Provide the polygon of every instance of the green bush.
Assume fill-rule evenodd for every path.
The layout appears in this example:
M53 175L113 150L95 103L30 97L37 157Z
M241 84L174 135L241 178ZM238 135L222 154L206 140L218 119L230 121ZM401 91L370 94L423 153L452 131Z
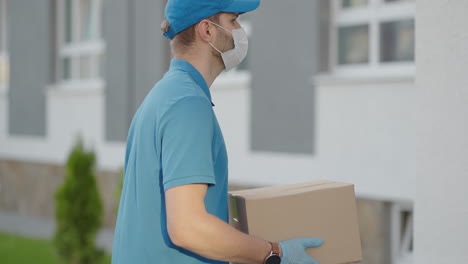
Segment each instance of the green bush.
M98 263L103 255L102 250L98 250L95 245L96 236L101 225L103 208L96 182L94 170L96 160L94 152L85 152L81 138L79 139L68 158L66 165L66 172L63 185L59 187L55 195L56 205L56 221L57 225L53 241L59 255L64 263L77 264L87 264Z

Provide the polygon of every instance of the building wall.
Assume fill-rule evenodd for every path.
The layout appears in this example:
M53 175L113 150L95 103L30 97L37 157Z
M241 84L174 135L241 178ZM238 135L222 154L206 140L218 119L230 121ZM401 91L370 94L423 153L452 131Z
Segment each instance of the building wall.
M468 263L468 227L468 203L466 188L468 184L468 74L468 31L466 30L468 5L468 1L446 1L429 0L418 2L417 17L417 45L416 49L417 61L417 135L416 147L417 151L417 182L415 232L415 252L417 264L448 263Z
M415 120L414 116L416 93L412 78L372 79L348 80L330 76L316 75L319 69L324 70L323 62L328 60L312 48L327 43L319 35L319 1L303 1L295 7L304 14L287 21L282 20L285 4L280 1L263 2L258 17L253 23L251 79L232 79L220 77L212 87L215 110L224 133L230 159L230 183L246 186L260 186L291 183L321 179L327 179L354 183L358 197L380 200L374 203L360 204L361 223L363 242L368 250L364 254L370 263L384 264L388 259L388 207L383 201L413 201L416 184L414 161ZM32 89L42 90L46 108L44 115L45 137L21 136L8 133L11 111L10 94L0 94L0 160L4 160L0 177L0 185L19 192L3 192L3 209L14 210L27 214L52 215L52 195L63 174L62 166L78 135L83 136L86 147L95 149L97 156L98 177L106 202L106 222L112 219L112 191L117 181L115 175L123 165L126 135L133 113L146 93L167 68L168 56L167 41L160 36L158 26L162 15L161 1L116 1L105 1L104 16L104 36L106 40L106 85L104 89L66 91L40 83ZM38 192L30 193L31 185L17 186L21 183L49 183L41 186ZM9 92L18 88L13 84ZM310 16L309 8L317 17ZM310 28L315 22L318 28Z
M53 35L50 28L52 14L51 1L47 0L29 1L19 0L8 2L8 12L9 14L7 23L9 28L8 44L10 57L10 87L16 87L9 92L9 102L8 131L12 134L44 137L47 133L46 128L46 106L45 87L50 83L51 71L51 52L50 47L53 43Z
M251 46L251 66L252 79L250 92L250 122L249 127L251 139L249 148L255 151L307 154L313 154L315 146L316 120L315 106L316 102L315 91L313 85L309 80L312 75L318 73L320 66L320 12L319 3L324 1L297 0L293 6L289 1L276 0L263 1L261 6L252 17L253 36Z
M107 43L106 66L105 72L106 78L105 115L105 139L111 141L126 141L128 130L134 114L146 95L154 85L163 75L167 69L167 63L170 57L168 42L162 35L159 26L164 18L163 12L164 0L142 0L138 1L117 0L113 1L104 1L104 37Z
M132 53L128 43L131 43L130 34L132 27L130 23L130 1L124 0L104 1L104 16L103 31L104 37L108 42L106 46L106 58L105 77L106 81L105 112L105 138L110 141L125 141L130 124L133 107L132 106L130 88L132 84L130 63Z
M364 197L413 200L415 186L414 167L411 161L414 154L411 143L414 139L413 101L415 97L412 79L402 79L349 81L328 77L314 78L313 71L307 79L309 90L314 86L314 102L300 101L304 112L310 114L310 121L315 127L313 132L302 133L316 142L314 155L308 154L252 150L252 145L259 137L251 135L255 103L264 104L279 94L264 89L255 96L252 92L256 83L239 82L236 86L218 79L212 87L215 105L226 138L230 159L230 181L254 185L272 185L324 178L355 183L357 194ZM7 110L0 113L0 123L5 130L0 138L0 158L63 164L67 155L77 136L81 134L87 144L97 150L98 168L117 171L123 164L125 141L108 141L106 131L114 129L108 123L126 123L126 116L109 115L110 107L117 109L122 105L111 95L121 93L107 80L107 86L104 90L68 91L50 88L45 94L47 111L45 119L47 134L45 138L12 135L8 134L11 103L7 101L8 93L4 95L1 107ZM152 77L141 78L142 85L139 89L150 90ZM277 117L278 122L293 118L295 109L289 112L284 109L286 115ZM275 145L287 149L290 142L280 139ZM263 134L268 134L269 124L261 123ZM253 75L263 65L252 64ZM112 49L114 42L108 42L107 49ZM12 83L9 93L17 89ZM40 86L34 89L42 90L48 87ZM300 129L291 124L291 130ZM144 62L138 67L148 67ZM289 46L284 42L284 49ZM161 58L160 63L168 58ZM125 94L119 97L125 99ZM112 52L110 57L115 58Z
M251 99L249 86L240 86L235 88L215 82L212 88L216 112L223 131L229 153L230 171L230 182L248 185L267 185L284 184L319 179L327 179L354 183L358 196L386 200L401 200L412 201L414 197L415 180L414 171L414 150L412 146L414 139L414 84L411 79L399 80L369 80L358 82L332 80L326 77L317 79L315 112L316 118L316 130L314 139L317 143L314 155L287 153L251 151L250 146ZM265 99L270 95L265 94Z

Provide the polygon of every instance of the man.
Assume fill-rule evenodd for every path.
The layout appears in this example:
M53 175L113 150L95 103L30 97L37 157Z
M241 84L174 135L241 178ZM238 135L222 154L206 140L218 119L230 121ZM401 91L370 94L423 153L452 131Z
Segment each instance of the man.
M163 33L171 42L173 57L169 70L148 94L132 120L127 141L124 182L117 221L112 256L112 264L147 264L151 263L172 264L224 263L231 262L259 264L294 263L318 263L305 252L306 247L320 246L324 241L314 238L299 238L273 243L239 232L228 224L227 192L228 176L227 154L222 133L213 110L209 88L217 76L224 70L229 70L237 66L247 54L247 35L236 20L240 14L254 10L259 6L259 0L168 0L165 11L166 20L162 24Z

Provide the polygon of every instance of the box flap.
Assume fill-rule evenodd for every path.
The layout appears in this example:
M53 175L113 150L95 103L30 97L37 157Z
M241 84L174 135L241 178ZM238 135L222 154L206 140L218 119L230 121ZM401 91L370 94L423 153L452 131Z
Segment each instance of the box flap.
M324 180L315 181L296 184L268 187L260 188L238 191L230 192L230 195L245 199L265 199L298 194L311 191L317 191L323 189L339 188L349 186L353 186L353 184L339 182L335 182Z
M316 180L314 181L304 182L292 184L280 185L271 186L256 188L247 189L243 190L231 191L229 193L234 196L242 196L247 195L251 193L267 192L278 191L286 190L288 189L301 188L305 186L311 186L324 184L329 183L332 181L324 180Z

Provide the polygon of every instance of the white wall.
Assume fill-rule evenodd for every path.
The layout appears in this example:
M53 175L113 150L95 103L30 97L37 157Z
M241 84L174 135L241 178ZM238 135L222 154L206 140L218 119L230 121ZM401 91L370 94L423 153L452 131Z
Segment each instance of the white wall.
M124 160L125 143L119 142L104 142L104 97L102 89L97 89L77 91L50 89L47 92L47 137L41 137L19 136L8 134L8 102L6 93L0 94L0 158L37 162L59 164L64 164L73 145L76 141L77 135L81 134L84 139L86 147L96 150L98 159L97 164L99 168L116 170L123 166Z
M415 120L413 116L415 105L416 90L411 80L381 80L341 81L331 78L319 78L317 84L315 123L317 128L316 143L316 154L306 155L252 152L249 141L250 93L245 81L219 80L212 87L213 100L220 124L223 130L229 154L230 183L257 185L285 184L316 179L327 179L355 183L357 195L363 198L373 198L385 200L400 200L412 202L415 198L416 181L414 163ZM60 164L64 163L78 132L83 135L87 146L92 146L97 152L98 168L116 170L123 166L125 149L125 142L104 142L104 91L98 90L78 91L48 90L47 95L47 138L20 137L7 135L8 107L5 94L0 94L0 159L13 159ZM439 196L429 197L437 191L438 182L430 186L424 198L441 207L439 211L455 213L447 209L441 209L444 204L438 202ZM434 223L448 223L447 219L440 222L431 208L429 203L423 217L436 218L428 225L427 221L423 225L436 229ZM432 243L442 234L421 229L428 243ZM453 228L464 228L464 222L459 221ZM445 196L451 193L449 189L439 194ZM453 204L460 203L462 195ZM420 182L430 182L430 179L424 179ZM402 261L398 259L398 263L413 263ZM439 262L443 263L465 263L463 262ZM437 234L436 239L431 234ZM465 192L459 191L460 196ZM311 116L311 123L315 119Z
M417 264L448 263L468 263L468 200L467 196L468 176L468 17L468 1L453 1L425 0L418 2L416 22L417 84L417 160L417 178L418 182L415 209L415 255Z
M328 79L318 81L316 104L316 153L312 155L303 155L280 153L263 153L249 151L249 111L250 106L249 91L246 86L228 87L218 83L213 84L213 98L218 118L223 131L229 154L230 174L230 182L255 185L265 185L282 184L319 179L326 179L356 183L356 190L359 196L373 198L412 201L414 197L415 179L414 166L414 121L413 117L414 85L410 79L397 81L377 80L354 82L342 82ZM311 123L313 118L311 113Z
M378 80L355 82L343 82L322 78L318 82L315 119L317 131L316 140L316 154L310 155L251 152L249 138L250 95L247 81L237 83L217 81L212 88L213 98L219 121L222 127L229 153L230 182L234 183L254 185L265 185L284 184L317 179L327 179L355 183L358 196L373 198L412 201L414 197L415 180L413 162L414 121L413 115L414 86L410 79L398 81ZM98 90L78 91L48 90L47 95L47 138L35 138L11 136L6 135L7 119L7 102L0 96L0 115L0 158L7 158L63 164L79 131L84 137L87 146L92 146L97 152L99 168L116 170L123 166L125 149L125 142L104 142L104 95L102 90ZM311 122L315 121L311 113Z

